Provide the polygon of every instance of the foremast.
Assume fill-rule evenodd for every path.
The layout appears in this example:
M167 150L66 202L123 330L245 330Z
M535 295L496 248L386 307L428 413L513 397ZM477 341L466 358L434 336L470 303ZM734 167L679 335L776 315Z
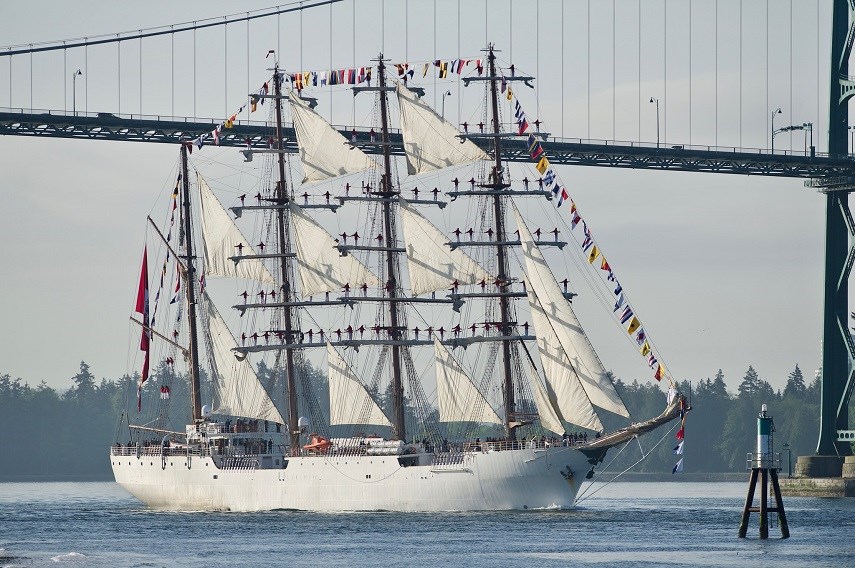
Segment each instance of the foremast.
M504 182L504 173L501 159L500 124L499 120L497 75L493 45L489 44L487 48L491 104L494 158L495 162L488 183L481 186L494 191L493 204L497 245L497 284L500 292L499 298L501 334L504 338L502 342L503 374L503 401L505 409L505 425L510 440L516 439L515 412L515 400L513 384L510 336L511 332L510 311L510 299L506 294L510 283L508 260L505 250L505 237L504 214L501 191L511 186Z
M188 153L186 144L182 144L181 150L182 185L184 216L185 258L189 332L189 367L191 395L191 406L192 418L194 422L202 419L201 405L199 352L198 348L195 285L196 281L191 224L191 211L190 188L188 168Z

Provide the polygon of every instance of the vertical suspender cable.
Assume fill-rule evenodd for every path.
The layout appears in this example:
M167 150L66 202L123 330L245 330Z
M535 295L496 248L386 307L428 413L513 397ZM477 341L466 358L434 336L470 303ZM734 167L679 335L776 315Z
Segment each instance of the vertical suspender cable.
M667 141L667 95L668 91L667 70L667 35L668 31L667 10L667 0L663 0L663 20L664 24L663 43L664 86L663 107L663 133L662 137L663 141Z
M641 0L638 0L638 51L637 49L638 70L638 141L641 142L641 108L642 104L641 85L641 69L642 35L642 15Z
M739 86L738 90L739 94L739 132L738 139L740 149L742 146L742 69L743 65L742 56L742 49L743 35L742 31L743 19L743 0L740 0L739 9L739 39L738 43L739 47Z
M30 51L30 109L33 109L34 105L33 104L33 53L34 52ZM32 49L32 44L30 44L30 48Z
M793 113L793 0L790 0L789 13L789 104L790 124L794 124ZM793 142L793 135L794 131L790 130L789 135L790 149L792 152Z
M590 85L590 57L591 59L590 46L591 42L590 23L591 19L590 14L591 5L590 0L587 1L587 49L586 53L587 61L587 82L586 80L587 88L587 131L586 138L590 140L591 137L590 122L591 113L590 108L590 94L591 90Z
M247 30L246 28L247 41L247 93L249 93L251 89L250 80L250 27L249 12L247 12ZM249 121L250 117L251 109L250 105L247 105L247 120Z
M229 110L227 96L228 98L228 59L227 34L228 28L227 23L223 26L224 28L224 117L228 117Z
M88 63L88 44L84 48L84 68L86 69L86 73L84 77L84 91L85 104L84 111L88 113L88 78L89 74ZM88 41L88 37L84 37L84 41Z
M612 34L613 38L612 64L613 68L612 79L612 94L613 100L612 127L612 139L616 141L616 4L615 0L612 0L612 11L613 15L612 20Z
M817 92L816 103L816 122L818 127L822 117L821 112L821 97L820 70L821 66L820 37L821 7L821 1L817 0L816 34L817 42L816 52L817 56L816 77ZM823 132L822 128L816 128L816 132Z
M328 6L330 10L329 21L329 40L330 44L329 55L330 60L329 67L331 71L334 67L333 62L333 3ZM334 116L333 111L333 92L332 85L329 85L330 101L330 116L332 121ZM406 21L405 24L405 38L407 33L406 28Z
M117 86L118 94L118 112L121 113L121 43L120 40L117 44L117 80L118 88Z
M193 113L194 119L197 115L197 109L196 102L197 104L196 81L196 26L195 28L196 23L194 20L193 37Z
M688 24L689 42L689 83L690 87L689 92L689 98L688 102L689 106L689 113L688 122L689 128L688 137L689 145L692 145L692 100L693 72L692 29L692 0L689 0L689 20Z
M774 146L774 132L770 131L770 126L769 121L771 118L770 112L769 89L769 47L770 43L769 34L769 0L766 0L766 11L765 16L766 32L765 36L766 44L765 52L766 58L766 74L765 72L766 102L765 106L766 112L766 132L770 132L770 147L770 148Z
M140 37L139 42L139 111L140 117L142 114L142 107L143 79L142 48L142 37Z
M538 81L540 78L540 61L539 57L540 47L540 0L536 0L535 6L536 12L536 74ZM535 93L536 95L536 108L537 120L540 120L540 96L539 98L540 89L536 89ZM511 61L512 65L513 61Z
M174 87L175 75L174 67L175 69L174 54L174 33L170 34L171 46L171 114L174 119L175 113L174 105L175 103L175 91Z
M566 31L565 27L564 6L564 2L561 2L561 35L560 33L561 41L561 137L564 138L565 134L565 105L564 101L565 97L565 81L564 77L565 63L565 53L564 38Z
M355 9L356 0L353 0L352 3L352 43L353 65L355 68L356 56L356 7ZM356 97L352 97L352 122L355 127L356 124ZM379 71L378 76L379 78Z
M719 56L718 47L718 27L719 15L718 4L719 0L715 0L715 24L714 28L715 36L715 111L715 123L714 127L715 135L715 145L718 146L718 54Z
M63 73L62 73L64 89L64 113L67 114L67 81L66 77L67 73L67 50L63 48ZM11 64L11 57L10 59L10 66ZM65 43L63 40L63 44ZM11 103L9 106L11 107Z

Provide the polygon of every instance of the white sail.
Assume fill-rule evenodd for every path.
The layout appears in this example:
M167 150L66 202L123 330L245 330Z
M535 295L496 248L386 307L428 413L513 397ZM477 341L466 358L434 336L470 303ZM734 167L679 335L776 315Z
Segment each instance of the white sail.
M352 255L341 256L336 246L337 241L300 207L292 202L290 206L291 212L291 219L294 229L298 267L301 283L301 293L304 298L320 293L340 290L347 284L355 290L364 284L375 286L379 284L378 278L364 265Z
M592 404L596 406L623 416L628 417L629 413L613 385L570 304L564 296L556 280L514 204L514 209L526 266L525 272L527 281L544 315L565 353Z
M562 420L583 427L599 431L604 428L596 413L575 369L562 346L554 330L549 317L544 311L535 293L529 289L528 294L534 328L537 339L537 345L545 380L545 394L548 405L557 410ZM539 402L538 411L542 412Z
M534 401L538 411L539 420L543 428L562 436L566 431L562 418L556 410L545 388L541 383L539 374L530 358L526 357L525 359L528 363L530 380L534 397Z
M366 424L392 427L391 422L360 381L352 369L331 344L327 341L329 391L330 395L330 425L353 424Z
M228 415L271 421L282 425L285 421L257 377L249 360L245 358L239 359L233 350L237 345L236 341L208 295L203 293L203 307L211 341L211 349L216 369L213 378L213 413Z
M460 284L474 284L484 280L493 281L492 276L472 258L461 249L451 250L447 245L448 237L405 201L401 199L401 218L406 249L412 294L416 296L427 293L450 288L451 284L456 281Z
M198 176L201 199L201 212L205 262L205 275L210 276L221 276L248 279L275 285L275 279L260 259L250 258L236 262L229 257L257 254L248 241L235 224L203 178Z
M434 337L439 414L441 422L475 422L497 424L503 424L503 422L474 384L466 371L445 346Z
M471 141L460 139L458 130L449 122L445 120L431 108L420 100L415 93L399 83L397 89L401 118L401 128L409 174L419 174L456 165L489 159L488 155Z
M359 149L353 146L323 118L314 111L292 91L289 95L301 162L303 166L304 176L303 183L320 181L330 178L366 170L376 166L375 162Z

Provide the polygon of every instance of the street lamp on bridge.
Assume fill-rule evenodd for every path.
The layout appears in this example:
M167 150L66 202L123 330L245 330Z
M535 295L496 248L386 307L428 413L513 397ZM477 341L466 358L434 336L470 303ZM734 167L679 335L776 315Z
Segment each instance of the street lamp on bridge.
M774 120L776 114L783 114L780 107L772 111L771 116L771 153L775 154L774 153L774 139L775 133Z
M657 149L660 145L660 119L659 102L658 98L651 97L649 103L656 103L656 121L657 143Z
M79 69L72 73L73 81L73 114L76 114L76 82L77 76L82 75L82 71Z

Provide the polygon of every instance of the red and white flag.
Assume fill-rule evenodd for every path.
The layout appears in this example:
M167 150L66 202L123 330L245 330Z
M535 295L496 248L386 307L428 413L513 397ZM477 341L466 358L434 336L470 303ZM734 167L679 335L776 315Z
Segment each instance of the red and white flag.
M147 246L144 250L144 252L135 311L142 315L143 327L140 342L140 350L145 353L143 366L138 387L138 412L141 411L141 394L142 386L148 378L149 372L149 354L150 342L149 319L149 295L148 282L147 259Z

